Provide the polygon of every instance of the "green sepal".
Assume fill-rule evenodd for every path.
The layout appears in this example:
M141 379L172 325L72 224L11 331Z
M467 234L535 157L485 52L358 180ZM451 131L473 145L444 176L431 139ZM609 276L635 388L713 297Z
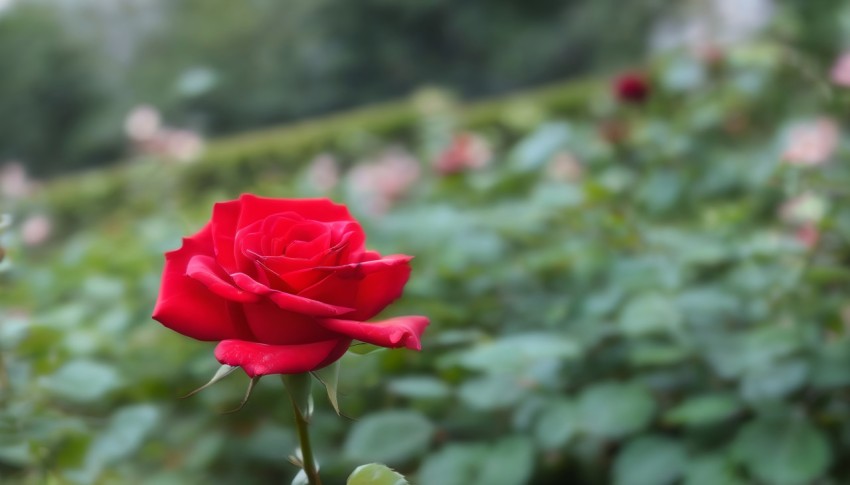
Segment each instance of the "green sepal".
M226 412L223 414L229 414L237 412L241 410L245 405L249 399L252 393L253 389L262 376L257 376L252 378L246 391L246 393L243 399L238 407L232 410Z
M358 342L353 344L349 347L348 351L355 354L362 355L368 354L379 350L383 350L386 348L362 342Z
M183 396L182 395L182 399L187 398L207 388L226 377L239 368L237 366L222 365L216 372L209 382L198 388Z
M330 402L338 415L341 415L338 400L338 384L340 367L340 361L338 360L330 365L311 373L324 385Z
M310 373L302 373L298 374L281 374L281 379L294 404L297 411L308 423L313 411L313 401L311 392L312 376Z

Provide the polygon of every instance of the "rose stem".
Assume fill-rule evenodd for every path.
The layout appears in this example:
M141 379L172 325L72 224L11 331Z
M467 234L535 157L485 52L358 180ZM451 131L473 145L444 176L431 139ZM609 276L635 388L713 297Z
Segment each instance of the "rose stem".
M295 416L295 420L298 433L302 456L303 468L308 479L309 485L322 485L322 483L315 465L314 457L309 435L308 424L309 424L299 409L294 399L291 399Z

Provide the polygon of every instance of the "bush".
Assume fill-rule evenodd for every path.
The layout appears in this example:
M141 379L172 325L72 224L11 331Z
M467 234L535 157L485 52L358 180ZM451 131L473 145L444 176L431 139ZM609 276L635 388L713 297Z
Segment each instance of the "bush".
M343 358L341 409L355 420L340 419L318 394L313 429L325 480L337 484L363 461L382 460L421 484L622 483L842 483L850 478L845 456L850 410L845 403L850 349L846 326L850 214L842 203L850 176L842 125L824 119L816 124L823 164L795 165L786 147L800 132L797 124L843 108L841 97L819 98L775 44L757 44L726 51L720 63L706 64L685 55L661 60L651 73L651 95L645 104L617 105L603 82L572 86L462 109L415 110L400 104L313 124L221 142L199 164L182 167L142 164L48 186L42 207L78 214L76 231L66 227L61 245L25 249L12 232L5 243L12 264L2 275L4 389L0 454L4 475L29 484L51 475L74 481L203 481L207 483L264 483L295 474L284 458L296 442L281 386L260 384L245 411L221 417L215 411L235 407L248 380L233 377L183 402L174 398L204 382L217 367L208 344L190 341L149 321L164 252L208 218L211 203L248 189L270 196L330 195L349 204L363 221L375 250L415 254L413 277L393 312L431 316L421 353L387 350ZM328 150L353 171L391 142L405 144L422 159L423 178L385 213L377 215L349 182L323 192L308 183L306 162L319 150ZM442 176L429 167L462 126L473 126L494 153L488 166Z

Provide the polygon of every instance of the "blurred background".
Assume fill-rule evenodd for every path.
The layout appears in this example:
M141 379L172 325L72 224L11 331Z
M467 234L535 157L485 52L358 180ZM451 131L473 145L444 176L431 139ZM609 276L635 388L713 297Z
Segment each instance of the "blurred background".
M849 484L850 478L850 337L850 142L850 5L840 0L555 1L341 0L0 0L0 482L28 484L171 484L288 483L297 470L285 460L297 444L286 397L277 379L262 380L244 409L233 414L249 381L241 372L186 400L178 398L206 382L218 368L210 344L188 340L150 320L165 252L208 220L213 203L249 192L272 197L328 197L349 205L366 229L372 249L416 256L406 293L386 314L424 314L432 319L420 352L385 350L343 357L339 418L319 390L313 432L325 483L341 483L358 464L385 462L420 484Z

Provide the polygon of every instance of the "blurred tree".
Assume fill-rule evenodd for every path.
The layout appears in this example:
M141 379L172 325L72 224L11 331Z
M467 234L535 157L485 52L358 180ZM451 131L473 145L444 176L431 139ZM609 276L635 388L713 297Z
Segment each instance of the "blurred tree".
M97 114L107 100L104 91L98 87L100 75L90 51L82 44L75 41L62 26L53 10L41 6L23 5L6 12L0 19L0 114L0 159L21 159L33 173L44 175L88 165L95 161L116 155L114 139L118 129L103 133L97 123Z
M402 95L421 84L437 84L471 96L488 95L639 57L644 45L641 40L662 3L656 0L638 0L625 7L613 0L587 1L536 0L520 2L513 0L457 2L433 0L400 3L383 0L367 0L355 3L336 0L295 0L284 3L265 0L254 0L236 5L225 0L184 0L171 3L161 33L147 38L130 81L159 104L170 107L171 114L214 132L226 132L310 115ZM204 89L192 89L194 77ZM618 29L598 28L615 23Z

